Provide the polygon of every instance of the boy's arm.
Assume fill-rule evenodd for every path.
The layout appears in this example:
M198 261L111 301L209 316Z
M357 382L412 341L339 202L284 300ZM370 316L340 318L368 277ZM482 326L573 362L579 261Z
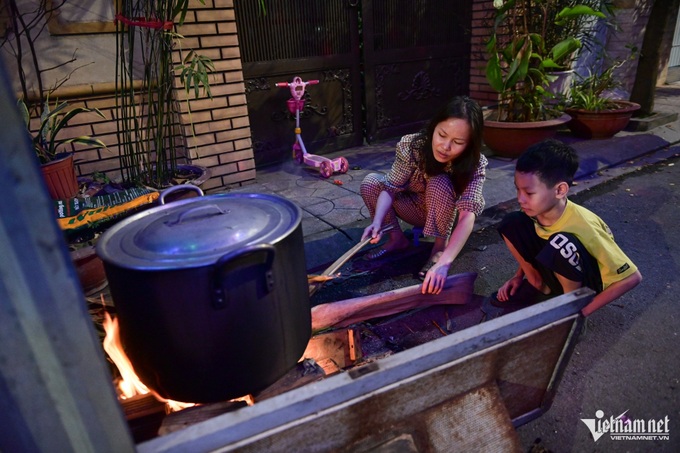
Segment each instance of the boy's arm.
M642 279L641 272L637 271L620 281L613 283L600 293L596 295L590 303L580 311L584 316L588 316L596 310L616 299L627 292L632 289L640 283Z
M514 294L517 289L521 284L524 278L524 272L520 265L515 274L498 289L497 296L498 300L502 302L506 301Z

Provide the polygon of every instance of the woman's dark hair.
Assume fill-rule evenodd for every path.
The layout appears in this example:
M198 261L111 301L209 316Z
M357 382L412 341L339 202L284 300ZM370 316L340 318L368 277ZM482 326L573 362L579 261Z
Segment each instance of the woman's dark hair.
M420 155L419 164L420 169L429 176L433 176L443 173L447 173L451 179L457 195L460 196L467 186L477 168L480 157L482 142L483 117L481 108L478 103L467 96L456 96L433 117L421 132L419 137L412 142L413 151ZM450 164L444 164L435 160L432 148L432 142L435 128L440 123L451 118L456 118L466 120L470 126L471 136L467 146L463 153Z

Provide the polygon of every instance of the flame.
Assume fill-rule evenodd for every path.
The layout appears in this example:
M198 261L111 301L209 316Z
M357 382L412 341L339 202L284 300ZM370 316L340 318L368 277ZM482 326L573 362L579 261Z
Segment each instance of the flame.
M119 395L122 400L130 398L136 395L140 395L152 393L156 399L166 404L166 411L171 412L177 411L195 405L195 403L185 403L163 398L148 388L139 378L136 374L130 361L123 349L120 339L118 322L117 318L112 318L108 312L104 312L105 320L104 318L103 325L106 335L103 342L103 348L119 371L121 377L115 381Z

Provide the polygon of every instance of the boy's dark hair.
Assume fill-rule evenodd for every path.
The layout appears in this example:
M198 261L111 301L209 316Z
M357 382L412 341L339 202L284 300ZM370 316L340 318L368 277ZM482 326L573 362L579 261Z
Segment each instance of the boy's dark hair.
M515 171L523 173L533 173L548 187L553 187L563 181L567 182L571 187L574 177L579 165L578 156L572 147L558 140L552 139L548 139L531 146L518 158Z

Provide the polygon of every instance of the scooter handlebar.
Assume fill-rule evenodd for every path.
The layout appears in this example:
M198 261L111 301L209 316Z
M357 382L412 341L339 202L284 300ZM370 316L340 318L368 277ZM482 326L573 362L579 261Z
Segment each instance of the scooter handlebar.
M312 80L305 82L301 82L302 84L307 85L314 85L319 83L319 80ZM287 82L279 82L275 84L278 87L289 87L291 83Z

